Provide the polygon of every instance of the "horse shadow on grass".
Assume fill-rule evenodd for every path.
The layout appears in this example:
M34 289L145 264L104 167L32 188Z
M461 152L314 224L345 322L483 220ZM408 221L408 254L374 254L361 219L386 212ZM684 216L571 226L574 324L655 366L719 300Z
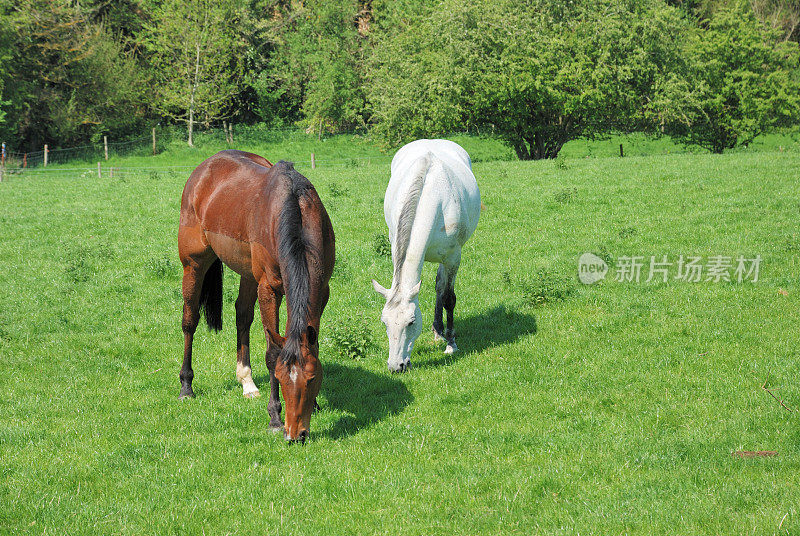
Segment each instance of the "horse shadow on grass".
M381 374L375 373L354 365L347 365L334 362L323 363L324 378L322 383L321 392L325 399L320 405L323 413L330 410L343 413L330 428L320 433L333 440L349 436L388 417L399 413L413 401L413 396L402 381L385 373Z
M333 439L338 439L352 435L392 415L398 414L413 401L413 396L401 380L386 373L374 373L355 365L342 364L328 361L323 363L323 379L319 401L321 413L316 418L312 417L312 433ZM328 428L318 432L314 430L314 421L322 418L327 420L325 413L329 411L343 414ZM269 397L269 375L254 375L254 381L261 388L262 397ZM226 381L225 388L229 390L241 390L241 385L235 380Z
M499 305L480 313L465 317L455 316L456 341L460 351L448 356L443 353L444 343L434 344L434 349L425 351L416 361L412 355L412 367L417 368L433 368L450 364L468 355L481 352L488 348L515 342L519 339L528 335L536 334L538 329L535 315L511 309L503 305Z

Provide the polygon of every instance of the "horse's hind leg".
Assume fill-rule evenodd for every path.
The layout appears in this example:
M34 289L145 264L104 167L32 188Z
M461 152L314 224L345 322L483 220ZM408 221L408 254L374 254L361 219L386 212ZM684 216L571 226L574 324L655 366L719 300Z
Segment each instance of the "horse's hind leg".
M199 304L203 281L206 272L212 261L199 263L196 259L186 259L184 266L184 271L182 285L182 290L184 301L182 323L182 328L184 335L184 354L182 366L179 375L181 386L179 397L181 399L194 396L192 385L194 375L192 367L192 352L193 336L197 328L200 317Z
M443 340L444 336L443 309L443 300L446 278L447 278L445 268L443 264L440 264L437 271L435 288L436 292L436 298L434 314L434 319L432 329L434 336L434 341L437 342Z
M240 280L239 294L235 304L236 312L237 340L237 363L236 376L243 388L243 396L247 398L253 398L261 396L252 378L250 358L250 329L254 316L254 307L257 297L257 282L253 279L242 276Z
M200 317L200 300L204 278L206 273L217 257L205 241L201 231L197 228L181 225L179 232L179 254L184 268L183 272L182 291L184 301L182 321L182 328L184 335L184 353L182 366L179 375L181 386L179 398L195 397L192 387L193 376L192 361L192 350L193 336L197 328Z
M447 324L443 334L447 344L444 354L451 354L459 350L455 341L455 334L453 325L454 321L454 311L456 303L456 296L454 290L455 279L457 274L460 263L460 251L445 263L440 265L439 272L437 272L437 285L436 283L438 320L440 327L442 322L439 304L443 307L447 314Z

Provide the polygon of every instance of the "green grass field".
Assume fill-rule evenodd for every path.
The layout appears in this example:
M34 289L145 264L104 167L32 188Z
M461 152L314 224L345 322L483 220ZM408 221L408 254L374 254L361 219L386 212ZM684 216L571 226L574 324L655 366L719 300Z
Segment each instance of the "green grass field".
M290 445L268 431L267 398L245 400L235 379L234 273L225 272L225 329L218 335L201 328L195 339L195 400L177 401L182 350L180 280L176 235L180 193L188 174L181 170L119 173L112 179L89 174L13 175L0 184L1 268L0 273L0 533L19 534L800 534L800 189L800 150L744 150L720 156L693 154L613 157L614 140L607 140L605 152L575 145L557 162L490 161L495 149L471 138L484 208L477 231L465 248L457 283L456 330L461 353L445 357L426 329L414 348L412 372L392 376L386 369L387 343L379 318L383 300L371 289L370 278L390 284L391 261L375 251L376 236L386 233L381 203L388 176L388 159L301 170L314 182L334 222L338 259L320 335L325 379L307 445ZM613 277L622 257L634 256L762 256L758 282L616 282ZM330 334L363 322L376 342L364 359L338 358ZM577 258L588 250L612 262L606 281L587 287L577 281ZM268 388L263 331L257 319L252 328L254 376L264 396ZM160 165L193 165L213 152L210 147L157 157ZM427 265L420 300L426 325L432 321L435 268ZM342 140L330 157L381 155L373 148ZM265 157L299 159L309 149L274 146ZM742 459L731 455L738 450L775 450L777 457ZM761 387L765 384L795 412L787 411Z

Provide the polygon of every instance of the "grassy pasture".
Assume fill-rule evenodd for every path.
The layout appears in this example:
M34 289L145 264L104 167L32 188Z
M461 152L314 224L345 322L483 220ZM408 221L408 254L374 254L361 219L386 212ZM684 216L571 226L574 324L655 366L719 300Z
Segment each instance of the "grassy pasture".
M234 276L226 270L224 332L213 335L201 327L195 341L195 401L177 401L182 346L176 228L184 171L130 173L99 179L94 175L12 176L0 185L0 247L4 260L0 276L0 532L42 534L796 534L800 533L800 431L797 414L786 411L761 387L765 383L792 408L800 411L800 153L741 151L723 156L693 154L560 159L556 162L490 162L478 157L474 166L485 206L477 232L466 246L456 287L459 354L445 357L426 329L414 349L411 373L390 376L385 367L386 341L379 319L382 303L368 281L391 282L391 260L375 252L376 237L385 233L381 203L388 174L387 161L301 169L317 187L337 232L337 266L320 337L325 371L319 411L312 419L312 439L304 447L290 446L267 430L267 397L245 401L235 378ZM601 283L586 287L577 282L577 257L590 250L612 261L630 255L762 256L759 282L615 282L612 273ZM366 359L338 358L330 338L335 329L364 322L376 341ZM264 396L268 388L263 331L257 319L252 328L254 376ZM432 322L434 266L425 267L421 297L425 322ZM741 460L730 455L737 450L775 450L778 457ZM197 163L211 152L187 151L186 156L162 156L161 162ZM285 156L277 148L263 154L276 159Z

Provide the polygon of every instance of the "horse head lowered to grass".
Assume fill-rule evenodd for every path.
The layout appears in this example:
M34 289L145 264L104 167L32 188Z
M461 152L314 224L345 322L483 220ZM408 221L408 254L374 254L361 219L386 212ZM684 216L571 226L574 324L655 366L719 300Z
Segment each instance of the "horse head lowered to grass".
M286 440L303 442L309 434L310 420L322 379L318 341L320 319L329 297L329 284L335 258L334 234L329 217L314 187L287 162L271 163L258 155L228 149L208 158L193 171L183 191L179 229L179 253L183 268L183 328L185 343L183 364L179 376L181 383L180 398L193 397L192 342L202 308L210 329L220 330L222 326L222 272L224 263L241 276L236 308L237 344L237 378L242 385L245 398L257 397L259 392L252 378L249 350L249 333L254 315L254 304L258 301L268 345L266 360L270 375L269 426L275 430L283 429ZM284 294L287 302L286 337L279 333L279 308ZM281 422L280 387L286 407L285 426Z
M388 290L373 280L373 288L386 299L381 318L386 327L389 340L388 369L397 372L410 368L410 354L414 343L422 331L421 315L418 298L424 261L439 263L436 279L436 299L433 331L435 339L445 338L447 344L445 354L457 351L453 326L453 314L456 301L454 283L461 259L461 248L476 228L481 208L480 194L471 167L470 156L458 144L445 140L417 140L402 147L395 155L391 164L391 176L384 199L384 214L389 231L394 269L392 286ZM443 309L447 311L447 328L443 322Z

